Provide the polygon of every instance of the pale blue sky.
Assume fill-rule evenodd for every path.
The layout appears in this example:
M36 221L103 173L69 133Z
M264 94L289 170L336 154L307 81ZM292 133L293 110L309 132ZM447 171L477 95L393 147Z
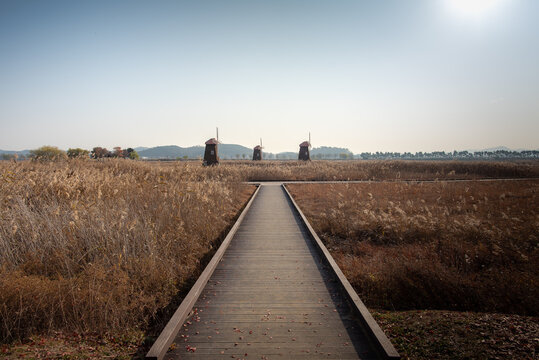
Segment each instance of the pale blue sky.
M119 146L198 145L213 136L217 125L223 142L254 146L262 136L267 152L295 151L311 130L314 146L345 146L354 152L371 151L420 151L474 149L503 145L513 148L539 148L539 0L468 0L477 3L497 3L473 14L450 4L453 0L299 1L287 0L201 1L62 1L0 0L0 149L27 149L46 144L67 147Z

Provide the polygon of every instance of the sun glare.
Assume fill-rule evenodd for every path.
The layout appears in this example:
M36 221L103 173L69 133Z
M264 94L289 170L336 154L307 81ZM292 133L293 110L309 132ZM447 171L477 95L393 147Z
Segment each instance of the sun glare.
M498 8L502 0L445 0L448 8L458 15L465 17L471 17L475 18L484 16Z

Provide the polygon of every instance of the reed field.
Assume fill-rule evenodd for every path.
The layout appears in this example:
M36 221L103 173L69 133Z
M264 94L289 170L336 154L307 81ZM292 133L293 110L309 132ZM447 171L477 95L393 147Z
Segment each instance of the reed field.
M287 185L362 298L369 306L379 309L449 309L506 312L537 316L539 246L537 203L538 180L451 183L440 181L419 184L399 181L419 179L539 178L539 162L377 161L315 161L306 163L294 161L270 162L226 161L215 167L202 167L200 162L150 162L115 159L95 160L72 159L53 162L28 161L18 162L0 161L0 355L15 358L18 350L37 358L46 358L52 354L88 354L69 358L83 358L113 354L115 358L129 358L144 340L144 336L168 320L167 311L173 310L196 279L256 188L246 181L277 180L369 180L374 182L357 184L303 184Z
M317 184L288 185L293 195L331 251L348 278L368 305L377 308L402 310L415 309L440 309L486 311L538 316L539 304L539 180L519 181L405 183Z
M224 161L219 167L218 173L225 174L240 172L246 181L334 181L369 180L373 181L386 180L396 181L405 180L467 179L494 178L539 178L539 161L517 161L513 162L483 161L450 161L376 160L361 160L357 161L313 161L309 162L297 161Z
M507 358L532 359L539 355L539 214L539 180L478 182L437 182L419 183L389 182L350 184L292 184L287 186L346 276L404 358L417 359L432 359Z
M158 311L168 305L172 298L197 276L202 258L213 249L254 190L254 186L242 185L240 177L232 174L223 177L200 165L164 166L124 160L96 161L73 160L58 162L0 163L0 337L5 341L23 338L31 334L52 330L103 331L143 328Z

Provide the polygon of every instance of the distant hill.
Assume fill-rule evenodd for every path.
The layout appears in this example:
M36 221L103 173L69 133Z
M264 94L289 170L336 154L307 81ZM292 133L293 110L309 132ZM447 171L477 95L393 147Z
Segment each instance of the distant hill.
M231 144L219 144L219 156L224 159L228 158L233 159L238 157L238 154L242 159L244 153L246 158L251 158L253 153L253 149L241 145Z
M26 156L30 154L30 150L13 151L9 150L1 150L0 148L0 155L3 154L12 155L14 154Z
M172 159L181 158L185 156L189 158L196 158L203 155L204 147L200 146L196 146L183 148L175 145L170 145L166 146L161 146L150 148L144 149L146 150L137 151L140 157L148 158L153 159Z
M202 158L204 154L204 146L181 147L173 145L148 148L136 147L135 149L141 157L151 159L171 159L182 158L186 156L191 159ZM223 159L250 159L252 156L253 149L237 144L219 144L219 156ZM342 154L352 154L348 149L344 148L322 146L311 150L312 157L319 156L322 158L337 158ZM283 152L276 154L264 152L264 158L269 159L297 159L298 152Z
M297 159L298 157L298 153L294 152L282 152L275 155L277 159ZM273 154L267 154L271 157L273 157ZM264 155L266 155L265 152ZM268 158L268 156L265 157ZM298 151L299 153L299 148Z
M339 158L341 154L345 154L353 156L352 152L346 148L333 147L329 147L321 146L323 147L313 148L309 151L312 158L329 159ZM297 159L299 150L299 147L297 152L283 152L275 154L269 153L264 153L265 158L290 159Z
M205 146L180 147L175 145L170 145L168 146L160 146L137 151L140 157L152 159L171 159L182 158L186 156L191 159L203 158ZM219 156L224 159L243 158L244 153L246 158L252 156L252 149L240 145L232 144L219 144Z
M512 149L502 146L479 150L468 150L463 154L454 155L453 152L446 153L442 152L424 153L420 152L415 154L407 153L363 153L354 155L348 148L321 146L310 150L312 160L323 159L348 159L352 158L361 159L445 159L453 158L456 159L463 158L468 159L474 156L482 159L491 158L538 158L536 153L539 149L533 150L533 154L524 154L520 155L513 153L509 155L505 155L495 152L500 150L508 152L530 152L530 150L518 149ZM182 147L174 145L160 146L150 148L146 147L134 147L141 158L150 159L176 159L186 157L190 159L201 159L204 154L204 146L200 146ZM236 144L219 144L219 155L222 160L232 159L252 159L253 149L248 147ZM296 151L283 152L277 153L263 152L263 158L269 160L275 159L290 160L297 160L299 147ZM30 150L23 150L17 151L0 149L0 160L6 160L11 158L15 154L19 155L19 159L29 158ZM473 155L475 152L481 153L477 155ZM489 155L484 152L493 153Z
M475 149L468 150L466 151L473 152L487 152L506 151L514 151L518 152L527 151L531 151L532 149L521 148L513 149L509 148L505 146L499 146L490 148L483 149L479 149L481 150Z
M338 156L341 154L351 154L353 155L351 151L349 149L345 148L335 147L330 147L322 146L318 148L313 148L310 152L313 156L318 154L325 155L333 155Z
M513 151L513 150L505 146L497 146L499 147L495 147L483 149L470 149L466 151L473 152L484 152L482 151L492 152L500 150L507 151Z

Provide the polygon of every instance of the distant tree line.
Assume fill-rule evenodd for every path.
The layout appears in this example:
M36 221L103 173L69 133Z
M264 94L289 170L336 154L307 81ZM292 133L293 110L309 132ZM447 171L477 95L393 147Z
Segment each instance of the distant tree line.
M398 152L375 152L377 153L364 152L354 157L362 159L418 159L427 160L450 159L473 159L477 160L484 159L491 159L495 160L506 159L539 159L539 151L537 150L516 151L502 150L497 150L495 151L479 151L475 152L463 151L443 152L445 151L425 152L418 152L414 153L406 152L402 153Z
M436 160L450 159L474 160L489 159L493 160L514 159L539 159L539 150L516 151L504 150L497 150L495 151L478 151L474 152L464 151L460 151L446 152L442 151L428 152L418 152L414 153L408 152L365 152L355 155L351 153L319 153L311 154L311 159L344 160L359 159L370 160L393 159ZM138 153L132 148L123 149L120 147L114 147L112 151L102 147L95 147L90 151L79 148L71 148L65 151L53 146L44 146L30 151L28 155L17 153L4 153L0 154L0 160L22 160L26 159L45 160L59 160L69 158L90 158L94 159L111 158L140 159ZM292 160L297 159L297 154L293 153L284 153L278 154L268 153L264 153L263 158L269 160ZM250 159L250 154L237 154L233 157L229 156L223 156L223 159ZM188 159L187 155L177 159Z
M115 158L138 159L139 157L138 153L132 148L123 149L120 147L114 147L112 152L104 148L95 146L91 152L81 148L70 148L66 151L60 149L54 146L43 146L37 149L30 150L28 155L13 153L3 153L0 155L0 159L5 160L21 160L28 159L44 161L53 161L62 160L70 158L91 158L95 159L104 158Z
M25 159L26 157L27 156L16 154L18 153L13 154L9 153L3 153L0 155L0 159L3 160L10 160Z
M117 158L138 159L139 157L138 153L134 149L130 148L125 149L121 149L121 147L114 147L112 152L105 148L99 147L94 147L90 154L92 159L107 158Z

